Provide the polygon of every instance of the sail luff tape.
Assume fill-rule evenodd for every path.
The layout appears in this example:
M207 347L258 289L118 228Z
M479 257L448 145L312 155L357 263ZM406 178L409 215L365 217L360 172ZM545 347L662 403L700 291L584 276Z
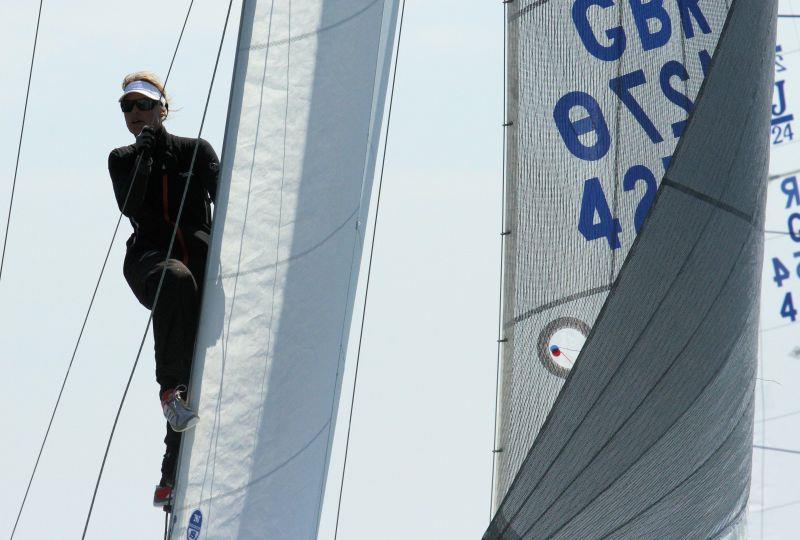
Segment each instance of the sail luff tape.
M144 80L135 80L124 87L123 94L120 98L121 101L126 95L133 93L140 93L154 100L159 101L164 105L166 102L162 92L154 85Z

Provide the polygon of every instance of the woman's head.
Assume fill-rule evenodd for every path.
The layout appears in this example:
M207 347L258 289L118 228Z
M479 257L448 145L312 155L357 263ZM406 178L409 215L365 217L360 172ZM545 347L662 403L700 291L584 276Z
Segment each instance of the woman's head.
M138 136L144 126L158 127L168 115L169 107L169 100L165 92L164 86L155 74L145 71L128 74L122 81L123 94L119 101L124 114L126 125L131 133Z

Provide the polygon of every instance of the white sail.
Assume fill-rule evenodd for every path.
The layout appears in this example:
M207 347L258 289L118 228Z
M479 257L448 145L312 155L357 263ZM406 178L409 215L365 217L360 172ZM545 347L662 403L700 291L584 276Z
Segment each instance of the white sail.
M508 242L505 279L503 388L498 447L496 500L503 498L562 387L604 303L651 206L709 66L728 14L728 0L634 2L583 0L564 2L528 0L511 4L508 10L509 49L508 152Z
M796 144L800 139L800 78L800 40L797 19L783 18L778 20L778 36L775 54L775 82L772 108L770 177L768 188L762 292L759 376L756 386L752 485L750 499L749 530L752 540L793 538L797 532L797 512L800 507L800 415L800 339L800 272L800 163ZM781 13L794 14L792 3L781 1Z
M363 226L368 208L384 105L398 4L396 0L249 0L244 2L222 161L223 166L190 393L191 402L198 407L201 423L184 438L179 466L172 538L316 538L363 241Z
M535 51L544 36L577 33L595 58L572 62L572 47L549 47L548 55L562 54L557 73L583 69L565 81L590 89L565 100L575 111L559 124L559 100L552 113L557 129L525 129L523 117L534 126L547 122L547 103L526 107L523 98L538 100L538 88L512 85L512 111L518 111L511 149L509 208L513 240L508 261L506 319L509 331L503 394L499 496L504 498L484 538L717 538L742 529L749 491L762 234L776 3L756 0L674 2L677 13L670 26L666 19L667 2L624 2L580 0L569 3L537 1L519 7L518 17L536 15L542 28L518 40L522 49ZM624 223L635 225L646 194L625 212L626 187L652 183L659 150L672 148L655 135L682 137L669 163L647 219L639 221L641 232L622 263L564 240L549 242L547 235L575 224L583 237L615 251L623 248ZM555 376L564 369L557 357L582 349L551 409L541 404L543 385L534 373L540 364ZM700 35L679 23L687 15L714 14L706 28L720 40L712 52L694 41ZM592 283L597 284L543 304L520 303L520 299L535 298L535 290ZM688 87L679 88L680 100L669 82L693 79L683 68L694 59L707 77L694 100ZM693 112L687 124L669 107L680 102ZM670 51L667 29L682 27L684 33ZM585 13L598 18L603 11L613 13L596 26L585 24ZM563 146L585 162L573 167L564 157ZM649 70L655 68L661 89L648 88ZM611 75L595 59L617 63ZM575 210L582 193L569 188L581 182L584 202ZM534 165L515 174L515 161ZM545 326L533 326L540 315L552 320ZM605 106L597 96L620 98ZM627 66L623 42L633 49ZM668 50L666 58L659 57L658 42ZM613 186L606 190L599 179L607 177ZM519 150L526 143L535 159ZM614 140L623 146L610 154ZM560 346L567 339L579 345Z

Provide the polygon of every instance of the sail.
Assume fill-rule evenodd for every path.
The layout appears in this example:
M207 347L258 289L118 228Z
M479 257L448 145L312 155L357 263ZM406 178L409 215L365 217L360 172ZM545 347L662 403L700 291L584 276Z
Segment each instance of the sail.
M506 193L509 225L504 276L504 339L501 410L499 419L496 500L503 498L540 429L597 318L648 211L711 62L729 8L726 0L636 2L614 2L610 0L576 0L567 2L528 1L510 4L508 15L508 189Z
M755 540L789 538L797 534L796 518L800 495L797 479L800 475L800 408L797 397L800 392L800 337L798 333L800 300L800 275L798 269L800 249L800 165L795 144L800 136L797 114L800 103L800 88L797 83L800 72L800 42L796 18L779 18L775 59L775 72L770 133L771 153L765 226L765 249L762 283L761 332L759 375L756 386L752 485L750 499L749 524L750 538ZM780 13L793 14L791 3L780 2Z
M184 437L180 459L171 538L316 538L355 294L383 111L398 7L397 0L245 0L243 6L222 160L222 171L189 398L199 411L200 423Z
M571 2L530 1L509 12L510 113L508 219L512 223L505 281L506 346L504 356L497 495L503 500L484 538L639 538L718 537L734 529L746 512L750 472L764 194L776 2L750 0L657 2L578 0Z

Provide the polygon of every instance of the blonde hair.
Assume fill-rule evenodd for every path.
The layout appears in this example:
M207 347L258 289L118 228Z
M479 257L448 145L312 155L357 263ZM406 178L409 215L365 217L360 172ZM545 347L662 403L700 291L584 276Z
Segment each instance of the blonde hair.
M166 119L169 113L170 99L166 93L165 88L158 76L152 72L148 71L136 71L125 76L122 82L122 89L124 90L127 85L135 81L145 81L155 86L160 92L166 105L161 108L161 116L162 120Z

